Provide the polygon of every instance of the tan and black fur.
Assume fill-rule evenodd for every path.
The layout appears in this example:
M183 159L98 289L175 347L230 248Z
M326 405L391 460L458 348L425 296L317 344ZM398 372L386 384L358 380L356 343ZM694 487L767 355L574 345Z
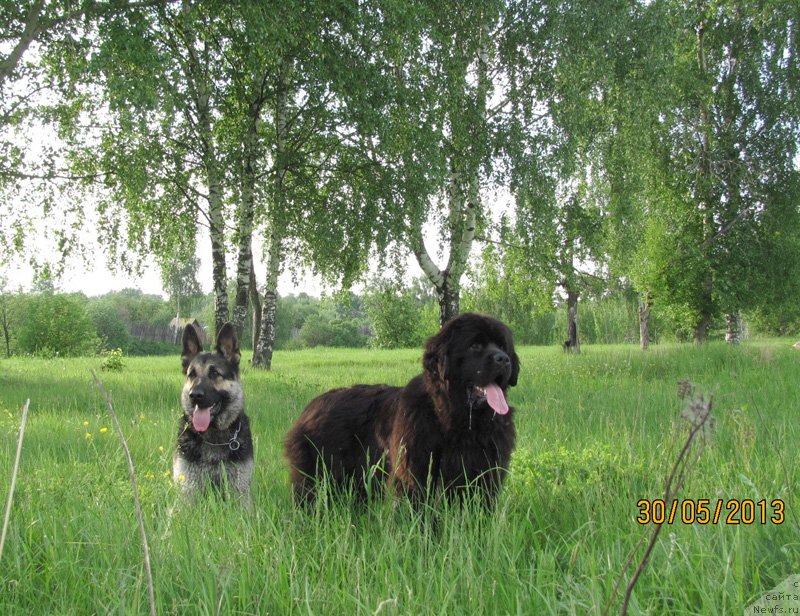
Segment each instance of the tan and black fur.
M187 494L209 485L218 489L226 486L248 501L253 465L253 448L248 416L244 413L244 396L239 374L240 349L234 328L227 322L219 331L214 352L203 352L195 328L188 324L183 335L182 363L185 379L181 397L183 411L173 461L173 479Z

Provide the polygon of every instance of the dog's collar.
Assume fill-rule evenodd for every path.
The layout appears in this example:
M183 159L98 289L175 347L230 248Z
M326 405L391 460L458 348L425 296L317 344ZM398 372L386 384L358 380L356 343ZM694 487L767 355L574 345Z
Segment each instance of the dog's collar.
M207 442L207 444L217 446L228 446L231 451L236 451L240 449L241 443L238 439L238 435L240 431L241 427L241 420L237 425L237 427L232 437L228 442L222 443L213 443Z

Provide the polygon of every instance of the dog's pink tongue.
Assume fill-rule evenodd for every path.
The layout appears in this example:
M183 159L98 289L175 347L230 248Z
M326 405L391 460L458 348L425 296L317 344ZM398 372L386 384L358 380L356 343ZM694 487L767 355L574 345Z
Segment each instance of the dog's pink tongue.
M484 388L486 393L486 398L489 405L495 412L501 415L508 414L509 408L502 390L497 384L489 384Z
M193 427L196 432L205 432L209 427L211 419L211 407L205 408L201 408L196 404L192 416L192 423Z

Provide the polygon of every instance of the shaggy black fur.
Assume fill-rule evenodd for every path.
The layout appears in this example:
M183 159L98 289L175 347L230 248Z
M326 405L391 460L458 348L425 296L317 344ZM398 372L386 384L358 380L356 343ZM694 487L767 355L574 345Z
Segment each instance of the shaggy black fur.
M438 491L450 496L463 494L468 486L478 489L489 505L506 477L515 441L513 410L505 404L506 390L517 383L519 365L510 329L495 318L476 314L463 314L446 324L439 333L428 340L423 357L423 372L404 387L381 385L357 385L324 393L310 402L287 435L285 446L295 498L302 504L311 504L316 498L316 483L324 473L336 487L350 486L361 497L386 480L399 493L419 501Z

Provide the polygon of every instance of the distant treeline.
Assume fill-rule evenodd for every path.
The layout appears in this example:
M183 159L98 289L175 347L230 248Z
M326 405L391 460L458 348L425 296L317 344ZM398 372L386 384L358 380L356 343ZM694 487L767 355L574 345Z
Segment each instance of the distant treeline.
M128 355L174 354L178 351L171 322L176 316L176 302L130 289L95 297L55 292L0 294L0 331L3 355L33 355L46 357L96 354L109 349L121 349ZM318 299L303 293L279 298L276 320L276 349L296 349L318 347L420 347L438 328L438 306L434 297L419 282L407 287L389 283L378 283L359 294L343 292ZM511 326L519 344L561 345L566 337L566 310L556 302L553 310L533 313L524 301L493 297L476 289L466 289L461 311L475 310L498 316ZM578 317L582 344L638 343L638 299L634 293L620 291L615 294L583 299ZM764 314L743 315L743 332L745 336L800 334L800 316L778 322ZM667 313L654 310L651 319L652 342L692 340L692 330ZM194 318L206 329L208 340L213 338L214 297L210 295L181 299L182 318ZM248 316L243 334L242 348L252 349L252 321ZM712 330L713 337L723 338L725 323L720 321Z

